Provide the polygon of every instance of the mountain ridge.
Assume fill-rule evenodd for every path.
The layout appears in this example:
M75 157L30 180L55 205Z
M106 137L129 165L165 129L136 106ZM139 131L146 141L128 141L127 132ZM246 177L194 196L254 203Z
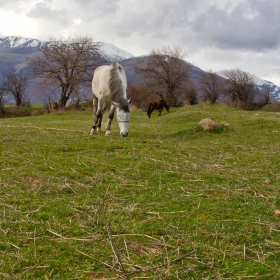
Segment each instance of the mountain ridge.
M0 49L6 49L25 48L32 47L30 48L35 48L39 49L42 45L49 42L50 41L41 41L36 39L28 38L17 36L8 36L0 38ZM96 42L100 44L100 51L103 58L110 60L122 60L126 59L131 58L134 56L132 54L126 51L121 49L114 45L110 43L100 42Z
M2 75L8 69L8 65L12 63L17 65L21 68L26 66L26 60L28 56L40 53L40 49L43 44L48 43L48 41L41 41L33 38L29 38L18 36L7 36L5 37L0 37L0 81ZM133 64L137 62L137 58L143 57L141 56L134 56L130 53L112 44L105 42L95 42L100 44L100 51L102 58L109 62L116 60L125 64L125 69L127 73L128 78L128 82L133 82L138 79L137 75L133 70ZM269 81L260 78L256 76L255 78L255 82L258 86L261 89L268 85L271 90L271 100L280 102L280 87ZM192 71L192 75L191 79L197 82L199 78L201 72L206 72L198 67L194 66ZM217 74L221 76L218 71ZM188 63L187 61L184 62Z

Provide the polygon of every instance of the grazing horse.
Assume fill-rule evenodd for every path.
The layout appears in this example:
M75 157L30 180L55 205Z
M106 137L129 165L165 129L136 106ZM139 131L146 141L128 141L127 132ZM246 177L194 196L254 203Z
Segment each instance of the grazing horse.
M150 103L148 109L147 114L150 119L151 114L154 110L158 110L158 116L161 116L161 111L162 113L163 108L166 108L167 112L169 112L169 107L162 98L160 101L158 101Z
M118 62L114 61L110 66L104 65L97 68L94 72L94 76L92 82L93 99L93 103L94 121L90 132L91 136L101 130L101 124L103 115L106 110L111 105L108 119L105 131L105 135L109 135L112 133L110 131L111 123L113 119L115 111L116 109L117 116L117 120L119 125L120 131L120 135L124 137L128 136L128 126L130 118L130 109L131 99L128 100L126 91L127 87L127 81L125 72L122 66Z

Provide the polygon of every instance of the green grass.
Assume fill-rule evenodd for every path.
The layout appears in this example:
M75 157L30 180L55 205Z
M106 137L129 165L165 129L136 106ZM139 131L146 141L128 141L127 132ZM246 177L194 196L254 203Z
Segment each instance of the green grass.
M0 119L1 134L0 189L0 279L279 279L280 237L280 221L273 213L280 208L279 187L280 113L252 112L230 109L222 104L212 106L202 105L172 108L169 114L165 110L160 118L154 113L150 119L142 112L132 112L128 138L120 138L116 120L112 123L112 135L108 138L102 133L95 136L88 136L93 114L89 111L68 111L29 117ZM198 122L206 116L219 123L226 121L234 127L233 131L222 129L209 133L198 128Z

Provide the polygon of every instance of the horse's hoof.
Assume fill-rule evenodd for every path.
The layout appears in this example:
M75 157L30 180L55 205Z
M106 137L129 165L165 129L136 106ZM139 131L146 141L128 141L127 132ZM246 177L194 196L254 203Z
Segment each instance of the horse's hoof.
M106 136L110 136L111 134L111 133L108 129L105 133Z
M91 137L92 136L96 134L95 130L91 129L90 132Z

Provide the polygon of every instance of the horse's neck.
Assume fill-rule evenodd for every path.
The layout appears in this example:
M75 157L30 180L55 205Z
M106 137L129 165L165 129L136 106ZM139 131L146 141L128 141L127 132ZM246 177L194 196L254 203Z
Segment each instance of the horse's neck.
M109 78L109 85L110 93L112 101L116 102L120 102L126 99L126 77L122 75L124 74L118 70L118 67L115 67L110 69Z

